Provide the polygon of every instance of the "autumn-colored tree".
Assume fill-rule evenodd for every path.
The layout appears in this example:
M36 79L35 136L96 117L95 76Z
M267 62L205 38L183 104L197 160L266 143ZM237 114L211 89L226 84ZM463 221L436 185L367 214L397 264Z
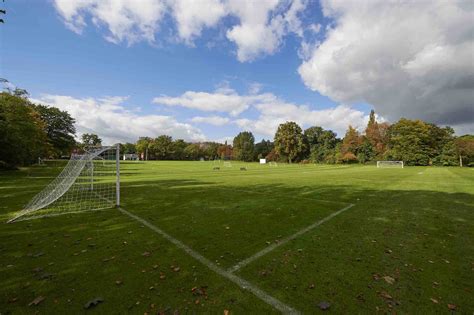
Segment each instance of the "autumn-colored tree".
M387 123L377 123L374 110L371 110L368 124L365 131L365 135L367 139L373 147L374 153L377 158L382 158L384 154L387 149L388 141L389 141L388 136L388 128L391 126Z
M225 144L219 146L217 152L219 157L223 160L227 160L232 159L233 151L231 146L227 144L227 141L225 141Z
M362 142L362 139L358 131L350 125L349 124L348 130L347 130L342 142L341 148L341 152L344 157L347 153L351 153L355 156L358 154L359 148Z
M306 146L305 145L302 130L300 126L294 122L285 122L287 123L280 124L275 135L274 143L275 145L275 151L281 156L287 159L290 164L297 159L304 151Z

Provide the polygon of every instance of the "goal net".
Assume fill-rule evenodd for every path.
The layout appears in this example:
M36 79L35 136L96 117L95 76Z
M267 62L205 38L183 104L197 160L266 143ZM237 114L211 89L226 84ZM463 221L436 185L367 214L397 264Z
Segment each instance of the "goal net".
M228 161L224 162L224 166L227 167L232 167L232 163L230 162L226 162Z
M403 161L377 161L377 168L403 168L404 166L404 165Z
M269 162L269 166L273 167L277 167L278 166L277 162Z
M62 215L63 214L106 209L118 206L120 202L119 161L119 145L107 147L97 147L87 150L83 153L79 154L73 154L65 167L58 176L39 193L25 206L23 210L17 212L8 222L18 221L42 217Z

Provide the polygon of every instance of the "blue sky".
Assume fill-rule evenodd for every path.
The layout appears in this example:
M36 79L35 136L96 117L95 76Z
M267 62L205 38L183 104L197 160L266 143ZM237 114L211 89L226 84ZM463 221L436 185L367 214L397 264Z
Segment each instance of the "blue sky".
M368 111L374 107L383 119L393 120L403 116L426 119L439 123L458 124L462 131L472 129L472 121L459 120L443 121L450 113L436 116L440 109L426 111L433 100L417 101L410 105L423 109L406 112L401 102L419 99L420 91L407 90L408 98L400 99L398 93L378 95L389 88L385 85L378 86L377 76L393 78L394 84L401 84L399 69L374 68L370 58L380 62L389 57L397 58L409 65L410 60L398 55L388 56L376 33L365 42L374 46L371 51L350 37L350 19L359 18L361 25L371 19L381 24L370 7L363 17L354 8L325 3L324 7L317 1L295 1L265 2L260 9L252 7L244 12L236 4L211 0L200 0L197 7L178 8L178 1L147 0L150 6L162 13L153 15L149 8L136 2L132 8L119 0L89 1L81 5L68 0L43 1L7 0L3 6L7 9L6 22L1 28L1 76L18 86L28 90L32 99L68 110L77 120L78 132L96 132L108 142L133 141L139 136L157 136L163 133L188 140L222 140L233 137L241 130L251 130L258 138L271 138L278 123L294 119L304 127L319 125L343 133L349 123L363 129ZM425 65L419 59L432 41L413 48L412 61ZM408 73L416 86L430 82L428 78ZM453 102L459 102L459 111L465 111L470 106L453 95ZM205 6L208 1L210 8L223 8L213 16ZM361 66L368 67L367 73L359 71ZM443 86L431 84L442 92ZM394 85L392 89L408 89ZM436 70L436 63L427 66ZM256 25L262 27L260 36ZM420 71L412 66L409 71ZM356 52L348 52L347 46Z

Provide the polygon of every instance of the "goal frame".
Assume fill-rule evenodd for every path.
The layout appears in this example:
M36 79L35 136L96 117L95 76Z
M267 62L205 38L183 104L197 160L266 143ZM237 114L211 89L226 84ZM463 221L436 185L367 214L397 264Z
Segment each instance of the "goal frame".
M34 196L24 208L16 213L7 223L43 217L54 216L71 213L77 213L107 209L120 206L120 144L109 146L100 146L87 150L82 154L72 154L70 159L59 175ZM111 171L109 178L106 182L97 181L98 191L95 186L96 179L95 176L96 168L98 173L99 177ZM88 191L86 197L96 196L94 198L88 199L75 199L78 190L83 191ZM38 211L40 211L40 215L30 215ZM102 163L97 165L97 161L102 161ZM75 204L81 204L76 207ZM49 214L48 211L54 211ZM47 212L42 215L41 212ZM115 184L113 179L115 176ZM83 188L87 186L91 188ZM76 210L78 206L80 210Z
M399 166L401 166L401 168L404 168L404 162L402 161L396 161L390 160L392 161L377 161L377 168L384 168L384 164L386 168L395 168Z

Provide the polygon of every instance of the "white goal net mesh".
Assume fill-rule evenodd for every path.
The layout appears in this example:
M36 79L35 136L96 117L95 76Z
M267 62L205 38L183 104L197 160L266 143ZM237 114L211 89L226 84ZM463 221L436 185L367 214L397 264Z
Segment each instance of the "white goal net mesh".
M80 154L73 154L65 167L57 177L50 183L27 204L24 209L16 213L9 221L9 222L49 216L54 216L63 214L105 209L115 206L118 202L118 188L119 168L117 146L111 147L97 147Z
M403 161L377 161L377 168L403 168L404 166L404 165Z

